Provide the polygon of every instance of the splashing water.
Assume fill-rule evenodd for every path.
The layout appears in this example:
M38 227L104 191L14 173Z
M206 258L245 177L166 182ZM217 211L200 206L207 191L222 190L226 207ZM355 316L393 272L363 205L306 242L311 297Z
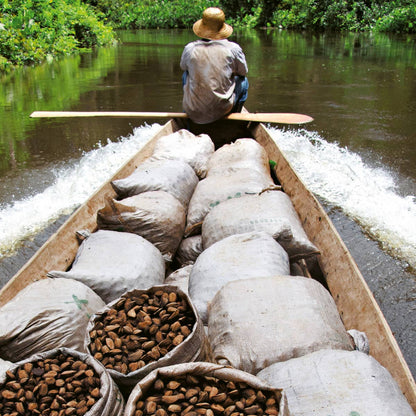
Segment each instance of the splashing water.
M305 130L295 131L283 131L273 128L268 128L271 135L306 185L311 191L331 204L339 207L349 216L358 222L372 238L379 241L384 248L394 256L409 263L411 267L416 268L416 200L414 196L401 197L397 192L393 177L387 171L366 166L358 155L325 140L315 132L309 132Z
M402 197L395 191L396 187L393 178L387 171L366 166L358 155L325 140L317 133L304 130L290 131L268 128L271 135L301 178L311 191L331 204L340 207L349 216L358 222L368 234L381 243L390 253L416 267L416 201L414 196ZM117 142L110 142L82 155L82 159L55 170L55 182L42 192L0 208L0 258L14 253L22 241L37 234L62 215L68 215L106 181L162 127L158 124L136 128L131 136L122 138Z
M0 211L0 257L13 254L23 240L30 238L44 229L62 215L70 214L75 208L87 200L95 190L112 177L117 170L134 154L143 147L150 138L162 127L158 123L151 126L147 125L134 129L133 134L122 138L117 142L108 141L106 145L100 145L95 149L86 153L75 163L58 169L54 172L55 178L54 183L42 192L15 202L4 207Z

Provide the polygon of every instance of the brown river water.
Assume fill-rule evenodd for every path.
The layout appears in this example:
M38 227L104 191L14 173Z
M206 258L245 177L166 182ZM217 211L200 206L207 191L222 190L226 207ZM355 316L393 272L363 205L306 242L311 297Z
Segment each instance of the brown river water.
M271 133L303 180L322 202L357 263L375 296L395 335L412 372L416 374L416 124L416 37L361 34L325 35L303 34L272 30L268 31L236 31L231 38L242 46L248 62L250 88L246 107L253 112L293 112L311 115L315 121L302 127L269 126ZM135 32L120 32L121 43L117 47L106 48L21 70L1 79L0 92L0 284L7 282L69 215L78 206L156 131L161 120L109 119L30 119L29 114L35 110L181 111L181 73L179 62L184 44L195 39L190 30L146 30Z

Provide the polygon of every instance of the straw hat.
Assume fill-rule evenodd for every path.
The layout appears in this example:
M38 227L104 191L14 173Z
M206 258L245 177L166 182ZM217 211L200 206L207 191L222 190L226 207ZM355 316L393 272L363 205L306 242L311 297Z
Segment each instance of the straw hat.
M196 35L203 38L214 40L225 39L229 37L233 32L233 28L229 25L225 23L225 16L224 12L220 9L215 7L211 7L206 9L203 13L202 19L198 20L193 26L193 30Z

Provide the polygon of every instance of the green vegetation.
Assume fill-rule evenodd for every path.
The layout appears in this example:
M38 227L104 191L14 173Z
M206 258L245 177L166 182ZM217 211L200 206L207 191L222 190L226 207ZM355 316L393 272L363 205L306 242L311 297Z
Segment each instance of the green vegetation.
M199 0L190 2L186 0L138 0L134 1L116 0L0 0L0 72L6 72L16 66L27 65L53 59L58 56L68 55L78 51L83 51L94 46L107 45L115 41L116 37L113 28L125 29L130 28L178 28L191 27L192 23L202 15L202 11L207 7L219 5L219 0Z
M85 0L105 15L108 20L117 28L124 29L155 28L190 28L196 20L201 18L203 10L208 7L216 7L220 6L220 0L196 0L192 1L186 0L138 0L134 1L116 0Z
M39 65L27 71L26 68L18 68L8 75L0 78L0 124L3 128L0 132L0 172L5 172L14 164L21 164L30 158L29 151L26 147L27 131L32 128L37 120L29 118L29 114L34 110L67 109L80 101L80 97L92 88L114 68L116 59L116 49L111 47L104 47L96 50L93 54L72 56L53 61L50 65ZM73 140L83 141L83 137L74 135Z
M222 0L223 8L231 19L231 23L238 27L277 27L285 29L308 30L365 31L393 32L402 33L416 33L416 0L281 0Z
M114 29L167 28L189 28L199 18L206 7L219 6L225 10L228 22L237 27L276 27L284 29L324 31L328 30L347 31L371 31L409 33L416 33L416 0L222 0L16 0L0 0L0 73L16 66L36 63L98 46L107 45L116 40Z
M111 26L104 23L104 16L98 13L89 5L83 3L79 0L1 0L0 5L0 71L6 71L14 66L25 65L52 59L56 56L65 55L97 45L104 45L114 41L115 37Z

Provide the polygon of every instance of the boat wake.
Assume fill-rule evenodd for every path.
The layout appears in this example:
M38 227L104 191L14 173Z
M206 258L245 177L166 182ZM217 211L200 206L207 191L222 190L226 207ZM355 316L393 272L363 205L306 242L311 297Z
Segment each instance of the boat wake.
M344 213L359 223L368 235L380 243L383 249L398 259L406 261L412 268L416 268L416 196L401 197L398 193L394 179L390 173L385 170L372 168L366 165L358 155L333 143L326 142L318 133L304 130L296 131L284 131L274 128L269 128L271 135L308 188L318 196L333 205L341 208Z
M130 136L121 138L116 142L109 141L104 145L100 144L97 148L86 153L79 159L55 170L55 179L52 185L48 187L42 192L32 196L24 198L2 207L0 211L0 258L14 254L24 241L31 238L43 230L50 224L61 216L70 214L73 210L87 200L89 196L106 181L135 153L162 127L158 124L137 127Z
M384 249L395 257L405 261L412 267L416 269L416 200L414 196L403 197L398 194L394 179L387 171L366 166L358 155L325 140L317 133L304 130L284 131L274 128L268 128L271 134L301 178L312 192L332 205L341 208L344 213L359 223L368 235L380 243ZM23 242L33 237L63 215L68 215L106 181L162 127L158 124L141 126L134 130L133 134L116 142L109 141L86 153L78 160L56 169L54 183L41 192L6 205L0 209L0 258L14 254Z

